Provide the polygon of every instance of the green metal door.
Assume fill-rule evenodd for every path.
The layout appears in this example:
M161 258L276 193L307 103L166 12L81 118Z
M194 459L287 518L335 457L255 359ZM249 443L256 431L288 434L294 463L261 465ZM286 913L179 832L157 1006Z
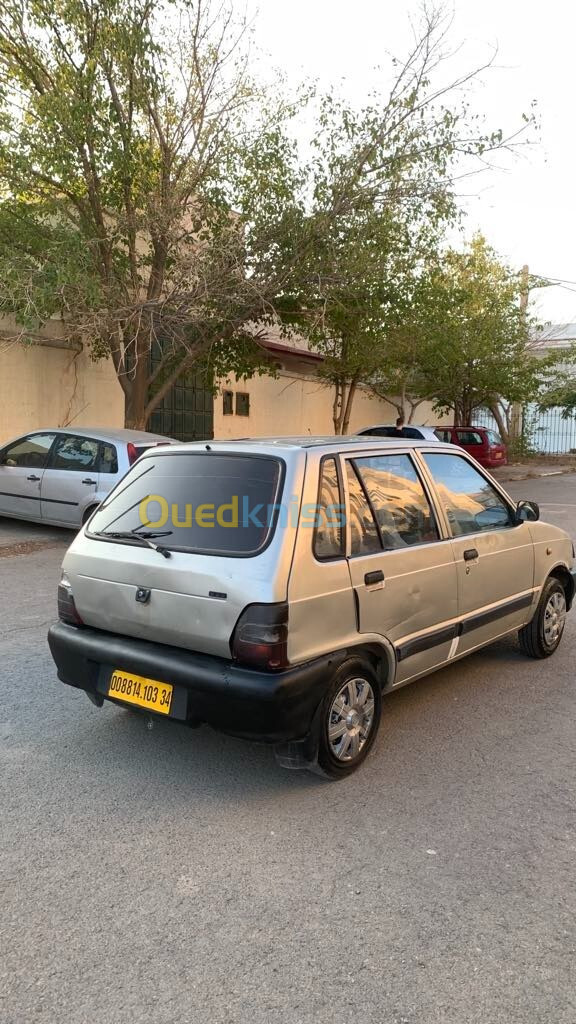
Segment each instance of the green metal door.
M213 439L213 407L214 401L212 389L206 386L205 374L188 372L174 385L150 418L148 428L152 432L176 438L183 441ZM160 357L159 346L155 346L151 354L151 366L153 370Z

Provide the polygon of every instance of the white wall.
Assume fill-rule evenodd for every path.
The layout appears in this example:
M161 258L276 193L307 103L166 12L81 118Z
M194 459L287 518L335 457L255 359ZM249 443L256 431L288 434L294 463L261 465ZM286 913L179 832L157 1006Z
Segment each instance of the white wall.
M85 351L80 352L31 344L0 342L0 443L20 434L40 428L71 425L76 426L122 426L124 421L124 398L111 361L105 359L94 364Z
M260 376L247 381L237 381L233 376L222 382L214 403L214 437L222 439L257 436L292 434L333 434L332 407L333 394L331 389L312 376L304 378L288 371L279 371L278 377ZM394 423L398 414L396 407L362 389L358 389L353 404L349 434L375 423ZM250 413L248 417L234 414L224 416L222 391L226 389L250 394ZM416 422L421 424L442 422L442 418L433 413L431 405L427 403L419 407L416 413Z
M124 398L110 360L92 361L86 353L38 345L0 342L0 444L17 435L40 428L61 426L122 427L124 422ZM214 400L214 437L218 439L287 434L333 434L332 411L332 391L316 378L282 370L277 377L260 376L246 382L236 381L234 377L223 383ZM393 423L398 413L395 407L359 388L355 397L350 424L350 433L373 423ZM250 394L250 413L248 417L223 414L222 388ZM429 406L422 405L417 412L417 423L440 422Z

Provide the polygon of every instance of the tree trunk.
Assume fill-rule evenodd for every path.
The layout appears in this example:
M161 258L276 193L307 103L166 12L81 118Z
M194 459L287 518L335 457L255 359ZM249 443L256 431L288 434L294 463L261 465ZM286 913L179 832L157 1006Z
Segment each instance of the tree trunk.
M341 433L345 435L348 431L351 413L358 382L355 377L350 383L348 389L348 393L344 411Z
M344 384L338 380L334 385L333 418L334 433L338 435L341 433L342 422L344 411Z
M467 426L471 424L473 416L474 408L471 398L467 392L462 397L460 405L460 425Z
M510 424L509 435L509 440L518 441L522 435L523 425L523 408L521 403L515 402L511 404L509 419Z
M496 401L489 406L490 411L497 423L500 436L506 445L508 445L510 441L510 437L507 423L500 406Z
M125 396L125 428L139 430L146 430L148 416L147 412L148 398L149 364L148 352L139 352L134 368L127 374L123 385Z
M407 422L409 424L413 424L416 410L426 399L412 399L407 399L410 409L410 410Z
M405 383L403 383L401 392L400 401L401 402L400 415L405 422L406 418L405 410L406 404L406 387Z

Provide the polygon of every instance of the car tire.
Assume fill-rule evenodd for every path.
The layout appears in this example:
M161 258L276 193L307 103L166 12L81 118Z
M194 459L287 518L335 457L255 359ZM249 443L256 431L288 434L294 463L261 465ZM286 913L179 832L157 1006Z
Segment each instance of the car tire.
M537 659L543 659L551 656L559 646L564 630L567 607L566 594L563 586L555 577L549 577L544 585L536 611L531 621L519 631L519 640L521 649L527 656Z
M374 742L379 728L382 708L382 696L380 684L373 669L363 659L353 659L346 662L338 669L320 707L318 720L319 734L316 760L308 767L315 773L333 780L343 779L357 770L367 757Z

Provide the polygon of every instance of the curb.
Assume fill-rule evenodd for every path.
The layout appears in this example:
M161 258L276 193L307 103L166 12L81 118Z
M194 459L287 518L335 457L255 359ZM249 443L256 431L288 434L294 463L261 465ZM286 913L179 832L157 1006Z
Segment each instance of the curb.
M528 471L520 475L508 476L499 476L494 478L502 482L520 482L524 480L532 479L547 478L552 476L569 475L576 473L576 468L570 468L537 472L539 471Z

